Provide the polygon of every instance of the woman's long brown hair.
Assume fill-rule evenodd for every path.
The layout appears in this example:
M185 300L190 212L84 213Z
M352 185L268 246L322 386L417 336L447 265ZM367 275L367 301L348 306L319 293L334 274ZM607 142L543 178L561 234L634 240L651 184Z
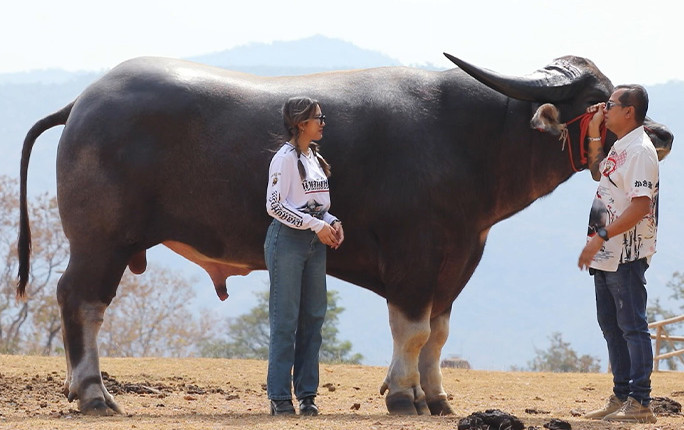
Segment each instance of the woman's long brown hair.
M300 132L298 125L305 121L313 118L316 109L319 105L318 101L307 97L299 96L301 97L293 97L287 100L282 109L284 125L289 140L293 140L296 153L297 153L299 174L302 181L306 176L305 170L301 158L301 151L297 142ZM330 178L331 172L331 167L318 151L319 145L313 141L309 143L309 147L318 161L326 176Z

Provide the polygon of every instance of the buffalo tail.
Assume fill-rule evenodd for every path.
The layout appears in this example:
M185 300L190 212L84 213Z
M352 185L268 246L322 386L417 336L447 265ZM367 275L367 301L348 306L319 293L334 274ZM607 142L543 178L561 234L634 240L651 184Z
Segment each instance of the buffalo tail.
M25 295L25 289L29 279L30 267L31 239L31 234L28 216L27 201L27 178L29 161L32 150L36 140L43 132L55 126L61 125L65 125L75 102L71 102L67 106L35 123L28 132L24 141L22 152L20 171L20 221L18 243L18 252L19 264L17 289L16 293L18 298L23 298Z

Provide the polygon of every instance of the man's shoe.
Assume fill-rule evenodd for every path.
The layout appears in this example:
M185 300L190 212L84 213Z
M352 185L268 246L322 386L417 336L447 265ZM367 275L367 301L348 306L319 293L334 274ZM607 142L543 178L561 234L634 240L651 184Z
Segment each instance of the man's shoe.
M295 415L295 410L291 399L287 399L285 400L270 400L271 415Z
M651 406L644 406L637 400L630 396L620 409L617 411L604 417L603 420L607 421L618 422L647 423L655 423L657 420L650 407Z
M318 415L318 408L315 404L314 400L316 396L311 396L300 399L299 403L299 407L300 415L309 416L314 416Z
M624 402L621 401L618 397L613 394L609 398L603 408L589 412L583 417L587 419L601 420L608 415L618 411L622 407Z

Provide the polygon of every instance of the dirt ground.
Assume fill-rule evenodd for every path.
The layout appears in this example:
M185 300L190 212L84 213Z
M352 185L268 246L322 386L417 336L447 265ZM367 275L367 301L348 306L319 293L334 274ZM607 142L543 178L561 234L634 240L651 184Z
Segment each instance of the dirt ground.
M124 415L101 418L83 416L78 412L76 402L70 404L60 392L66 371L64 357L0 356L0 429L137 429L141 430L196 429L349 429L399 430L418 429L456 429L459 420L475 412L496 409L516 416L529 428L541 429L554 418L566 421L575 429L684 429L684 418L681 414L659 415L657 424L611 424L581 419L581 414L602 405L610 393L611 379L608 374L569 374L502 372L454 369L443 369L445 386L456 416L397 417L388 415L379 388L387 370L382 367L351 365L321 365L321 388L317 400L322 413L317 417L270 417L265 389L266 363L261 361L214 359L110 358L100 360L106 376L105 384L125 411ZM684 372L661 372L653 375L654 397L665 397L680 403L684 401Z

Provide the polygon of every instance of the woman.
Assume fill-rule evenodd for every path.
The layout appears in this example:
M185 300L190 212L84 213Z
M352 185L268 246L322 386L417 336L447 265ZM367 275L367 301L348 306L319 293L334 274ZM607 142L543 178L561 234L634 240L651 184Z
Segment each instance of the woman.
M264 246L266 264L269 271L270 285L269 315L270 321L270 338L267 388L272 415L296 414L292 403L291 384L299 403L300 415L318 415L318 410L315 401L319 380L318 356L322 340L321 329L327 307L326 286L326 245L336 250L344 239L341 221L328 212L330 205L328 182L331 168L318 152L318 145L312 141L322 139L325 118L317 101L304 97L296 97L288 100L283 107L283 118L288 139L274 156L270 164L266 206L268 212L274 219L268 229Z

